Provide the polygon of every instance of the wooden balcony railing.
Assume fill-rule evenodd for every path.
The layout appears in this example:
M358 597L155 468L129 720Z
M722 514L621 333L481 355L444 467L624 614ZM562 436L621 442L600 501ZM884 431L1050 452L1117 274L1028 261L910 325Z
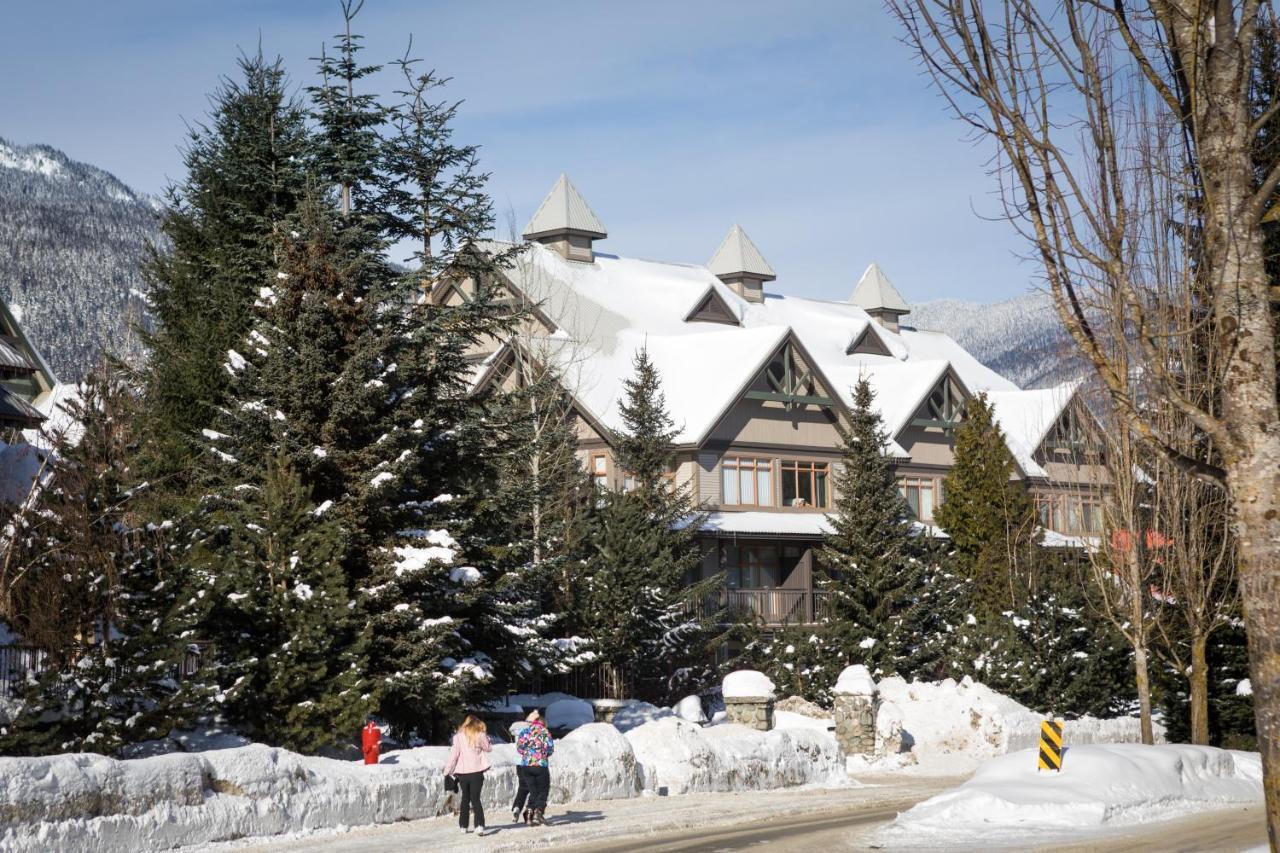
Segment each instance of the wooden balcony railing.
M745 617L754 617L767 626L815 624L828 614L828 592L798 589L722 589L708 595L701 603L702 615L707 616L722 612L724 621L731 621Z

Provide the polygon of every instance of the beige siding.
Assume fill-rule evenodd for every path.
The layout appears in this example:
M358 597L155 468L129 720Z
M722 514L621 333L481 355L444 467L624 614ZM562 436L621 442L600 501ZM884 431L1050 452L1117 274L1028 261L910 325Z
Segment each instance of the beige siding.
M939 430L928 430L913 426L909 426L897 436L897 441L910 456L913 463L925 465L933 465L949 467L954 464L954 437Z
M698 470L697 479L698 485L697 498L700 503L709 506L715 506L719 504L720 498L720 486L719 455L712 453L699 453L698 458Z
M740 400L713 429L710 440L715 442L812 447L817 452L833 450L839 442L839 434L831 420L824 411L813 406L787 411L781 404L751 400Z

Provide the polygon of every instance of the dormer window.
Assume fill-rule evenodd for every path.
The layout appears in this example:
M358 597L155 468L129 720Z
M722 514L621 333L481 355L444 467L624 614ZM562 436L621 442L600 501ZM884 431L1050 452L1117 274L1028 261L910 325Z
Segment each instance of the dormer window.
M736 326L740 325L738 318L730 306L714 287L709 287L706 293L684 319L685 322L705 322Z
M869 323L860 334L854 338L846 349L846 355L860 354L877 355L891 357L892 354L886 345Z

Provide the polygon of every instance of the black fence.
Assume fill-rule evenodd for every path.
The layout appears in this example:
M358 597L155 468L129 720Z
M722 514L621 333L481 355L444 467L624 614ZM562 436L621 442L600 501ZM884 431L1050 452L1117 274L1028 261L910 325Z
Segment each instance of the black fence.
M9 644L0 646L0 698L13 698L19 695L28 681L37 679L57 666L48 653L36 647ZM174 667L172 675L179 680L189 677L199 669L202 661L201 653L198 648L187 652L182 662ZM67 669L75 668L74 658L63 666ZM116 676L114 670L108 682L113 681Z

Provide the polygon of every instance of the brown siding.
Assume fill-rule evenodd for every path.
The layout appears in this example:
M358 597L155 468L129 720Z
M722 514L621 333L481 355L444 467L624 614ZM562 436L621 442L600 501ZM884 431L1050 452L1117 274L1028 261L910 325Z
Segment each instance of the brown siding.
M713 442L812 446L818 452L834 450L839 441L839 434L831 420L824 411L812 406L788 411L780 404L751 400L742 400L733 407L713 430L709 439Z

